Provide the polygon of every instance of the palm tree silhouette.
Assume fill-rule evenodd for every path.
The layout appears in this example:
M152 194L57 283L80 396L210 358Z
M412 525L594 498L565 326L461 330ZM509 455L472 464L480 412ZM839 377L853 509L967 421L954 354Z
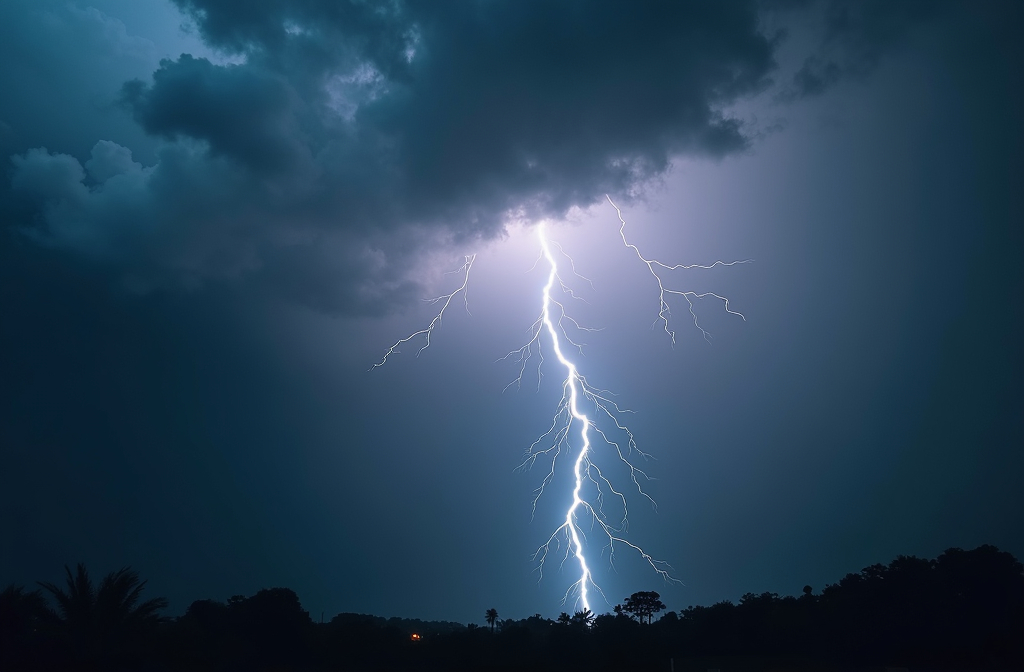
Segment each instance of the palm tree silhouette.
M140 580L137 573L128 566L104 576L97 590L84 564L79 563L74 574L67 565L66 589L48 582L39 582L40 586L52 595L56 603L56 610L50 610L50 617L67 638L72 649L77 655L92 658L112 654L160 622L159 611L167 607L167 599L157 597L140 603L140 598L146 582Z
M498 618L498 613L496 609L490 608L485 613L485 617L488 624L490 625L492 634L494 632L495 624Z
M50 593L57 602L57 618L66 626L74 628L96 628L101 630L124 626L154 624L159 622L159 611L167 607L167 599L155 598L140 603L139 599L146 583L140 580L137 573L128 566L104 576L97 591L83 563L78 563L75 574L65 565L67 590L48 582L39 582L40 586Z

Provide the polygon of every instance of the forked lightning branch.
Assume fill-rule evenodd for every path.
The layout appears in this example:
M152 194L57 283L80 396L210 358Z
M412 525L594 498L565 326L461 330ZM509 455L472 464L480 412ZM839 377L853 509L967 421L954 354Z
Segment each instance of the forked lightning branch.
M628 492L656 507L655 502L643 488L649 477L636 463L651 456L640 450L633 434L622 418L630 412L614 402L612 393L593 385L575 363L584 350L578 334L594 330L580 324L569 311L570 302L581 300L568 281L590 281L576 273L574 261L548 237L545 223L535 226L541 260L547 265L547 278L539 295L540 314L530 328L527 342L501 359L517 363L517 376L507 387L521 387L528 369L536 375L538 388L546 366L559 370L562 392L546 431L527 448L520 469L530 469L540 462L547 470L534 494L533 510L559 476L560 469L571 468L567 481L571 487L563 520L532 555L542 577L546 563L555 558L563 568L568 562L578 566L578 578L567 587L562 603L572 601L575 609L590 610L592 591L604 595L593 574L594 555L607 557L607 565L614 566L616 550L625 549L636 554L659 576L674 583L668 564L652 557L641 546L628 540ZM655 326L660 325L672 345L676 344L669 298L677 295L685 302L694 325L708 341L711 335L699 324L694 302L709 297L721 302L726 312L744 319L743 315L731 309L727 298L716 293L683 290L667 280L677 271L728 266L751 261L715 262L709 265L668 264L645 256L626 236L626 222L612 198L605 197L618 215L620 240L649 269L657 294ZM465 303L470 271L476 256L470 254L456 272L463 274L463 283L451 293L429 300L442 306L427 326L395 342L372 368L380 367L404 345L416 343L418 356L430 345L430 337L459 293ZM628 477L628 484L615 487L613 472ZM587 531L598 536L588 540Z

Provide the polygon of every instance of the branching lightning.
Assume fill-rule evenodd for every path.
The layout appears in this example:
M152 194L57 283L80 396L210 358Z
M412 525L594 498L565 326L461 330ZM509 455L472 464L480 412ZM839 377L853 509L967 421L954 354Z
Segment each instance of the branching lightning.
M616 469L628 473L633 489L656 509L656 503L643 487L650 479L646 472L634 464L635 455L644 460L652 457L638 448L634 435L621 418L631 410L620 407L610 391L593 386L580 371L573 358L584 353L578 334L597 331L582 325L567 312L567 301L584 301L560 275L558 259L565 258L570 275L594 285L577 271L573 259L556 243L548 239L544 222L536 227L541 252L536 265L543 261L548 265L547 280L541 291L541 313L531 326L527 342L501 359L517 363L519 375L505 388L522 385L529 363L536 358L535 372L538 389L544 372L544 348L549 348L563 371L562 392L549 428L528 447L519 469L530 469L540 460L551 463L531 502L533 511L556 475L556 467L566 459L572 459L572 497L561 523L532 555L542 578L545 562L552 553L561 553L561 567L572 557L579 566L579 578L567 588L562 603L573 597L576 607L589 611L591 590L605 596L594 577L587 558L589 545L584 525L602 537L609 564L614 566L616 548L623 545L635 552L665 581L676 582L667 563L655 559L640 547L624 538L628 527L627 498L599 466L611 458ZM648 269L658 288L659 309L652 328L660 324L674 347L675 339L668 296L680 296L686 301L695 326L710 343L711 336L698 322L694 301L712 296L722 302L726 312L746 320L742 314L731 309L727 297L711 292L684 291L668 285L661 274L679 270L706 269L750 262L746 260L699 265L668 264L646 256L625 236L626 223L618 206L605 196L618 215L620 240ZM464 273L463 283L453 293L427 300L442 307L427 326L394 343L373 368L383 366L402 345L421 338L423 342L416 355L429 347L432 333L459 292L465 301L470 271L476 255L468 255L456 273ZM614 503L615 518L605 512L608 503Z
M694 308L693 299L702 299L710 296L722 301L726 312L738 316L745 321L745 316L731 309L727 298L713 292L698 293L667 288L657 270L669 271L695 269L710 269L720 266L731 266L753 262L749 259L729 262L717 261L709 265L694 264L690 265L677 264L669 265L657 260L645 258L638 248L627 240L625 233L626 223L618 206L606 194L606 199L616 211L620 224L619 233L624 246L634 251L639 260L645 264L657 283L659 290L659 311L653 327L660 323L674 346L676 341L675 330L670 327L671 310L666 298L666 294L682 296L686 301L695 327L700 330L706 341L710 342L712 336L699 324Z
M422 337L423 344L417 352L417 356L429 347L431 335L436 327L440 325L445 312L457 294L462 293L467 312L469 312L468 301L468 287L470 271L477 255L465 255L463 265L450 273L464 273L463 284L451 293L425 300L432 305L441 304L441 308L425 328L412 333L404 338L400 339L391 345L380 361L372 366L370 370L383 366L391 355L399 352L399 348L404 344Z

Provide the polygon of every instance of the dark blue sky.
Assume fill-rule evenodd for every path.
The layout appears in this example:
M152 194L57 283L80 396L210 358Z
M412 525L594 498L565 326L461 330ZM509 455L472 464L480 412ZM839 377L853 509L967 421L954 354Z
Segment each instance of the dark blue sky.
M948 547L990 543L1024 557L1024 267L1023 52L1014 30L1024 18L1018 3L650 3L396 3L390 11L312 0L277 2L7 2L0 13L0 154L0 458L0 583L59 579L65 563L85 562L99 574L130 563L179 614L193 601L287 585L314 615L344 611L480 622L490 606L506 617L556 613L575 572L550 563L540 584L529 557L563 515L568 495L561 469L531 520L531 498L545 471L514 472L529 444L550 425L560 374L502 393L516 369L496 359L524 343L545 280L531 223L541 220L592 283L575 313L594 331L579 365L594 384L616 392L648 461L657 513L633 495L629 539L672 565L683 586L667 585L627 553L591 561L612 605L636 590L658 590L673 610L767 590L790 595L903 553L933 557ZM710 345L675 301L676 348L656 328L657 286L621 243L606 192L617 200L639 247L673 264L751 258L753 264L673 275L680 287L726 294L747 321L725 314L716 301L695 304ZM443 273L477 252L469 288L469 314L455 305L418 359L411 348L369 373L391 342L426 325L433 313L420 299L453 290L461 278Z

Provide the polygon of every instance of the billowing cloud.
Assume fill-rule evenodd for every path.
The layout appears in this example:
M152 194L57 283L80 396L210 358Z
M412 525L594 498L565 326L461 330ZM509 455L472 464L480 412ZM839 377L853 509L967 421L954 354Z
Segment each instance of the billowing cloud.
M288 86L282 79L242 66L221 67L185 54L174 62L164 62L153 78L155 83L149 88L137 79L124 85L124 99L135 112L135 118L147 132L172 140L181 137L199 139L207 143L212 154L229 156L257 172L267 170L282 172L292 168L294 155L301 153L302 143L293 138L291 106Z
M416 243L498 235L510 217L560 216L570 207L590 205L605 193L636 194L680 153L721 156L748 146L742 124L722 113L728 105L769 85L775 42L761 31L755 3L488 2L458 3L395 2L388 4L313 0L244 3L227 0L177 0L209 46L227 57L221 63L187 54L163 61L148 82L137 78L122 85L122 103L145 132L164 141L154 166L133 162L129 149L102 140L83 166L72 156L35 149L14 157L13 187L36 198L43 223L39 237L120 263L139 288L248 274L326 310L360 311L372 303L357 297L378 295L370 287L407 288L400 271ZM310 287L333 284L338 290L310 292Z

